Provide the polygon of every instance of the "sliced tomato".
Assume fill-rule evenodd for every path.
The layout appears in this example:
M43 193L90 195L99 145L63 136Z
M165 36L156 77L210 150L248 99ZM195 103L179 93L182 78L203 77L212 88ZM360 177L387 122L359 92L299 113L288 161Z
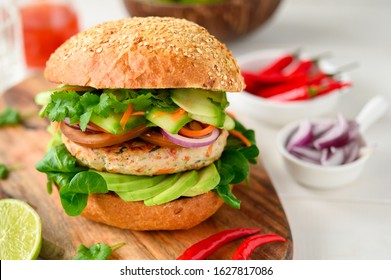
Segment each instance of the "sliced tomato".
M145 141L161 147L177 147L179 146L169 140L159 132L154 130L150 130L140 135L139 138L140 138Z
M93 133L83 132L79 129L73 128L69 126L63 122L61 122L60 128L63 134L72 141L81 145L93 148L105 147L125 142L132 139L137 137L148 129L145 125L139 126L123 134L119 135L115 135L108 133L100 132L102 133Z

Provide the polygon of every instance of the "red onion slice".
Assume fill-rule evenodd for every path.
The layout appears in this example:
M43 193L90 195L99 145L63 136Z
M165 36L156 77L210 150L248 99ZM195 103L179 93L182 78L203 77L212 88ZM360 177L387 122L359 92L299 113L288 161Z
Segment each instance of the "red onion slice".
M292 135L289 140L287 146L288 151L290 151L294 147L300 146L304 146L311 142L312 140L312 126L309 120L305 120L303 121L302 121L297 129Z
M335 121L333 120L321 120L313 124L312 129L313 137L316 138L320 137L322 135L330 129L335 125Z
M209 145L214 142L218 138L220 133L218 129L216 127L211 133L206 136L197 138L191 138L176 134L172 134L162 129L161 128L161 133L168 139L172 142L183 147L191 148L196 147L200 147Z
M322 152L321 161L321 165L328 166L335 166L343 164L345 161L345 156L344 149L342 148L337 148L333 147L330 149L323 149Z
M356 140L354 140L352 141L344 147L345 157L346 158L344 163L346 164L347 163L352 162L358 158L360 154L360 145L358 141Z
M291 153L299 158L304 160L307 161L315 163L320 164L321 157L322 153L320 151L313 149L309 147L294 147L291 149Z
M321 150L325 148L328 148L332 146L336 147L340 147L344 145L348 142L349 138L349 126L347 120L342 116L344 115L339 114L338 116L337 123L331 128L323 135L314 141L313 144L316 149Z

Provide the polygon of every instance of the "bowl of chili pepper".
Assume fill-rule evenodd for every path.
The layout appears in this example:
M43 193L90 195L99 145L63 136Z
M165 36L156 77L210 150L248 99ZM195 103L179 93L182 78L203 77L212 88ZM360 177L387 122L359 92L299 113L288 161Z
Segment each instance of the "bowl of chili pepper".
M336 108L342 95L348 91L352 84L347 74L321 56L314 57L296 52L289 52L282 50L263 50L246 54L237 59L247 86L245 91L241 95L229 94L231 109L249 115L255 119L271 125L281 126L291 121L307 117L315 117L329 114Z
M322 189L330 189L345 186L357 179L363 170L374 150L373 145L368 145L364 137L366 130L386 113L388 109L388 102L383 96L374 96L362 109L355 119L347 119L342 113L333 118L308 118L292 122L281 128L277 136L277 146L286 167L291 176L299 183L308 187Z

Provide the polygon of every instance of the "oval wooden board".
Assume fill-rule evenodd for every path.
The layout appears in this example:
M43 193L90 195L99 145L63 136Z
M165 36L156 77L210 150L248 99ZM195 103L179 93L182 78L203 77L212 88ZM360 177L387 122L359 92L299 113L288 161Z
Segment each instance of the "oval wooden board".
M92 222L82 217L69 217L64 213L56 189L50 196L46 191L46 176L34 169L34 164L43 157L45 149L50 137L46 130L47 122L37 117L38 108L34 103L34 95L42 90L55 86L46 82L40 74L26 80L4 93L0 98L0 113L7 106L20 110L25 117L23 124L17 126L0 128L0 162L9 165L19 165L18 169L12 172L6 180L0 180L0 197L12 197L26 201L36 209L42 219L43 231L43 246L40 256L44 259L70 259L75 255L76 249L80 244L90 246L96 243L105 243L112 245L121 242L127 243L112 254L111 259L136 259L143 260L147 259L172 260L179 256L187 247L204 238L221 230L238 227L257 227L261 229L261 233L274 233L286 237L287 243L270 243L254 251L251 259L291 259L293 254L293 247L291 234L288 222L282 206L273 186L267 174L261 165L253 166L251 170L251 179L249 189L244 185L235 186L234 193L242 202L241 210L237 210L225 205L211 218L190 230L140 232L120 229ZM230 259L234 251L243 239L239 239L217 250L209 259Z

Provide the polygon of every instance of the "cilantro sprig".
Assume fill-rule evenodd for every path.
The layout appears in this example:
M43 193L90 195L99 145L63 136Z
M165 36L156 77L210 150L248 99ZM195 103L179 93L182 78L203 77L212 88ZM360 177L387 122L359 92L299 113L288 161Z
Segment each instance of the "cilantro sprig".
M135 111L145 111L151 106L155 106L161 108L169 108L174 106L173 101L169 98L170 94L167 90L149 90L143 89L138 91L126 89L107 89L101 90L95 89L84 92L78 92L74 90L66 90L54 89L56 90L44 92L38 95L36 99L45 101L44 107L40 114L41 118L47 116L50 120L60 122L69 117L70 123L79 123L81 130L84 131L93 114L106 119L112 112L117 113L124 113L131 103Z
M104 243L98 243L89 247L84 246L86 245L81 244L77 249L77 255L72 259L77 260L106 260L109 258L113 251L126 244L124 242L120 242L120 243L110 246Z
M0 164L0 180L2 179L6 179L8 176L9 172L9 168L4 164Z
M20 113L17 110L10 107L8 107L1 113L0 114L0 127L6 126L10 126L19 124L22 121Z

